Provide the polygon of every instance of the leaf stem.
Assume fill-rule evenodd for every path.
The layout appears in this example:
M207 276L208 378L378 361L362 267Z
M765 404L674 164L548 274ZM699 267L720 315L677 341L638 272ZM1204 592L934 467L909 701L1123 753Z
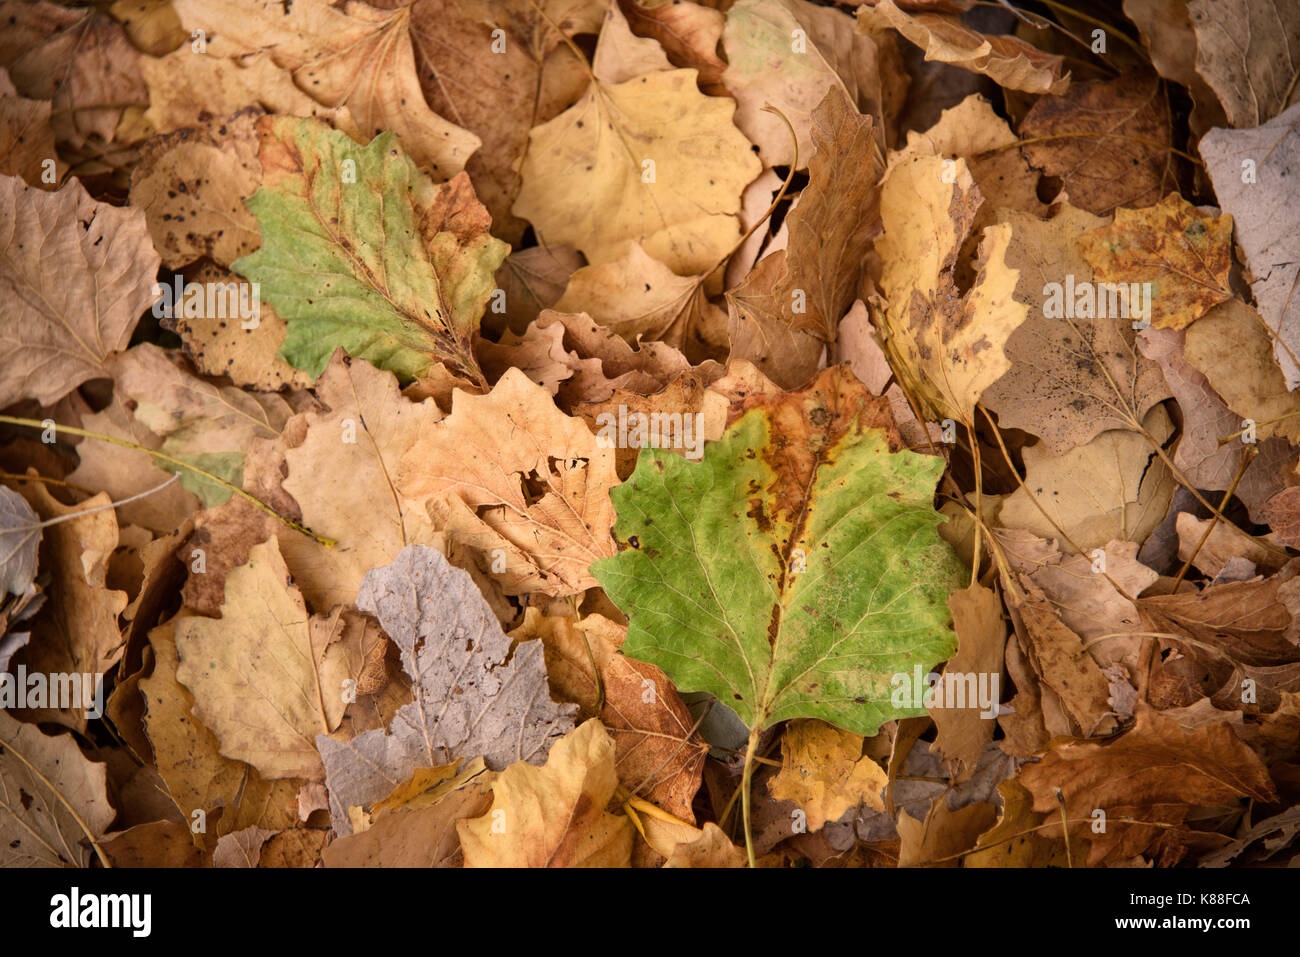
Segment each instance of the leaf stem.
M751 787L753 770L762 728L756 725L751 730L747 745L742 776L741 791L743 825L748 866L752 869L757 867L751 827Z
M319 535L303 525L278 513L274 508L237 486L214 474L168 454L116 437L75 427L21 417L0 415L0 423L42 430L50 427L59 432L102 441L144 453L159 461L184 469L228 490L244 499L262 511L272 516L287 526L309 537L328 548L337 544L335 540Z

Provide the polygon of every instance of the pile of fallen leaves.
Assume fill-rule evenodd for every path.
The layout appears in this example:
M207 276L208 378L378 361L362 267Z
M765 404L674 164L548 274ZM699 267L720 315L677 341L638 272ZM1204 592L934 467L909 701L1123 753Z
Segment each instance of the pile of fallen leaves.
M121 0L80 6L7 0L0 8L0 866L1174 866L1286 862L1300 828L1300 142L1300 7L1280 0L1113 0L1096 4L768 0Z

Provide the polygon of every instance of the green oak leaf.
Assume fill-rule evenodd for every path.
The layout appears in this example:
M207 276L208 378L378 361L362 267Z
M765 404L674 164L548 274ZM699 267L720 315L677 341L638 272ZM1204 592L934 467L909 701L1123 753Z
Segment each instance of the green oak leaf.
M316 378L338 347L406 380L422 377L440 362L454 375L485 384L470 345L495 284L494 274L510 248L489 234L490 219L463 175L437 186L401 150L396 135L384 132L365 147L316 119L265 116L258 122L263 183L247 203L260 225L262 247L232 264L235 271L261 285L261 294L288 323L280 357Z
M612 490L620 554L592 564L592 572L630 621L624 654L659 666L683 692L708 691L736 711L753 733L788 718L817 718L868 736L888 719L925 713L921 707L899 708L891 703L893 675L925 672L957 650L946 600L962 572L955 556L936 531L943 519L931 504L944 459L899 450L884 400L872 398L844 367L827 370L806 391L746 400L751 406L695 464L666 450L643 449L630 480Z

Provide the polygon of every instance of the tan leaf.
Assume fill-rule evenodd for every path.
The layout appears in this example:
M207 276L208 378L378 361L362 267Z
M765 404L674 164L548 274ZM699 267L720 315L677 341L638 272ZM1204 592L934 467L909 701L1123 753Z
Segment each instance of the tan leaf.
M741 0L728 10L723 42L729 63L721 80L738 104L735 123L757 147L765 166L791 165L797 143L798 168L805 167L818 147L812 135L813 113L832 90L838 91L848 103L881 121L881 57L877 39L855 32L852 20L838 10L819 7L797 0ZM795 139L792 143L789 129L779 116L763 110L769 104L780 110L794 129Z
M364 142L386 129L399 134L404 151L439 181L446 181L462 170L470 155L482 142L475 136L430 111L420 87L410 32L410 9L382 11L356 1L339 10L320 0L298 0L288 11L272 0L220 0L216 2L182 1L174 4L186 30L203 29L208 38L206 56L234 57L270 50L276 65L292 71L295 84L323 106L348 110L333 117L337 127ZM231 22L241 24L238 30L226 29Z
M1014 36L981 34L964 26L957 18L931 13L908 14L901 10L890 0L881 0L872 6L859 8L859 28L875 34L890 26L923 50L927 61L937 60L988 76L1004 88L1035 94L1050 93L1058 96L1069 88L1070 76L1064 70L1064 57L1049 54Z
M1004 501L998 520L1003 527L1025 529L1042 538L1069 538L1061 543L1062 551L1090 550L1114 539L1143 541L1165 515L1175 484L1165 463L1152 460L1155 454L1148 440L1138 432L1105 431L1088 443L1057 457L1041 445L1026 448L1023 453L1026 471L1025 484ZM1163 408L1155 407L1143 423L1157 441L1166 441L1173 428Z
M1138 345L1144 355L1158 364L1183 416L1183 433L1173 453L1174 463L1198 490L1226 490L1233 484L1245 447L1239 442L1220 443L1220 439L1237 434L1242 429L1242 416L1231 409L1199 370L1189 362L1185 349L1186 330L1149 329L1139 334ZM1285 487L1296 458L1288 442L1268 426L1262 439L1256 434L1258 454L1252 459L1237 484L1234 494L1245 504L1254 520L1273 525L1261 515L1265 503ZM1245 329L1243 338L1230 352L1236 362L1256 348L1267 333ZM1209 325L1197 335L1196 351L1202 354L1212 338ZM1203 321L1211 324L1212 318L1234 308L1230 303L1213 308ZM1269 380L1271 362L1259 367L1259 383ZM1221 377L1230 390L1237 382ZM1225 358L1223 354L1214 356L1215 366Z
M730 124L734 107L722 98L705 97L695 86L695 70L673 69L613 83L596 76L579 102L552 120L532 128L522 170L523 184L513 208L515 215L530 220L545 244L568 243L596 264L615 258L617 245L628 239L638 240L649 254L683 276L712 270L740 237L737 218L742 190L761 170L744 136Z
M51 104L45 101L28 99L18 96L4 69L0 67L0 173L21 177L29 185L52 190L63 177L66 167L57 156L51 122ZM53 161L53 166L48 168L55 174L54 182L46 182L44 175L47 169L47 161Z
M727 421L728 399L708 386L706 378L694 373L683 373L658 392L645 396L617 388L606 401L580 405L574 411L586 421L601 440L611 444L615 449L617 473L621 479L626 479L633 470L642 447L663 448L697 462L702 456L705 442L721 438Z
M706 822L698 837L691 841L679 842L664 863L663 868L738 868L746 866L745 851L733 844L722 829L712 822Z
M1082 242L1089 232L1104 225L1106 221L1063 203L1047 221L1016 211L999 212L999 219L1012 227L1012 238L1006 254L1007 264L1019 273L1014 298L1029 307L1029 319L1012 333L1004 348L1011 368L984 392L982 403L997 414L1001 428L1018 428L1036 435L1057 454L1087 443L1108 429L1132 429L1154 405L1170 395L1157 366L1137 352L1131 319L1109 314L1109 300L1096 302L1097 309L1077 307L1082 293L1093 294L1094 273L1083 253Z
M71 734L47 736L34 725L21 723L0 709L0 868L56 867L88 867L94 854L91 846L102 839L117 813L108 801L106 765L86 760Z
M116 502L163 485L169 477L146 452L96 440L85 440L78 445L79 464L67 480L84 488L92 488L108 493ZM158 533L170 532L201 507L198 498L177 481L138 500L118 506L117 514L123 525L139 525ZM115 392L113 401L101 411L83 417L80 427L155 450L161 447L163 440L132 415L125 397Z
M1292 171L1300 160L1300 104L1253 130L1213 129L1201 139L1200 149L1219 204L1231 216L1257 308L1266 326L1275 333L1273 351L1287 378L1287 387L1293 389L1300 383L1300 367L1295 354L1300 350L1300 297L1294 293L1300 280L1300 228L1295 203L1267 201L1271 198L1290 195Z
M284 548L304 596L312 607L322 610L354 602L366 571L390 563L407 544L434 544L434 529L424 508L396 491L394 484L401 455L444 417L434 401L411 402L401 395L396 378L360 359L350 359L339 349L316 383L317 395L330 411L306 414L306 439L284 453L289 472L282 485L300 506L303 522L318 533L336 539L339 544L327 550L304 536L286 534Z
M326 867L346 868L367 867L455 867L461 865L461 851L456 826L460 821L481 816L491 805L490 773L475 778L445 795L429 806L397 809L380 814L367 830L337 838L324 849L322 859Z
M923 133L915 130L908 133L906 146L890 153L889 162L890 168L915 155L933 155L965 158L975 182L988 204L987 216L991 219L997 209L1017 209L1040 215L1045 211L1037 197L1038 175L1018 151L1005 148L1018 142L1018 138L982 95L972 94L956 105L944 110L936 123Z
M152 673L138 683L147 705L145 724L158 770L166 783L168 792L187 820L193 820L195 811L202 811L210 825L201 842L211 851L219 836L254 825L274 830L295 826L297 794L303 783L300 779L265 780L249 765L221 756L217 738L193 714L194 699L189 690L176 679L178 663L175 640L177 618L153 629L148 637L156 659Z
M750 278L727 294L733 313L766 312L796 330L807 332L826 342L834 342L840 320L855 298L866 252L879 228L879 180L882 168L872 135L872 120L859 114L837 90L831 90L811 114L810 131L816 150L808 164L809 181L786 220L790 238L785 253L785 275L770 288L752 288Z
M79 182L71 182L54 194L27 186L17 177L0 176L0 306L7 319L0 331L0 347L6 358L0 377L0 407L29 396L48 406L87 379L108 376L103 364L113 353L125 349L138 319L154 300L153 285L160 260L152 245L142 211L116 208L93 201Z
M602 448L584 423L557 410L548 393L512 368L485 397L458 393L450 416L427 431L401 458L394 488L402 495L446 510L448 535L485 553L502 548L506 567L498 576L508 594L540 591L555 596L573 594L597 584L587 569L592 561L615 553L610 531L614 516L607 490L617 481L613 449Z
M1292 4L1270 0L1259 2L1248 0L1188 0L1187 6L1196 36L1196 69L1218 96L1231 126L1246 128L1262 125L1297 101L1295 50L1300 46L1300 11Z
M1046 816L1032 811L1032 796L1017 780L1009 779L997 785L1002 801L1002 809L996 826L981 834L975 851L964 858L964 867L1064 867L1068 863L1063 844L1043 837L1041 830L1036 830Z
M632 827L629 819L605 811L617 785L614 743L597 719L591 719L554 744L543 768L520 762L510 766L493 781L493 806L485 816L457 823L466 867L628 867L632 844Z
M563 294L552 306L558 312L589 314L598 325L612 330L634 346L640 339L661 341L680 350L695 339L706 341L721 339L725 320L720 310L708 300L704 290L704 276L681 277L646 253L639 243L630 240L618 258L599 264L580 268L570 276Z
M1300 395L1289 391L1283 374L1275 362L1269 334L1262 324L1258 312L1239 300L1232 299L1210 310L1186 329L1183 352L1189 365L1203 376L1233 412L1254 422L1256 438L1262 440L1277 435L1293 443L1300 442ZM1225 435L1214 436L1215 440L1230 437L1246 425L1238 420L1236 427Z
M81 150L93 137L105 144L112 141L126 107L148 105L148 94L139 72L139 56L118 24L95 9L61 7L43 0L37 3L11 5L5 28L13 33L17 56L6 63L15 88L27 99L51 101L52 123L56 139Z
M343 650L336 642L339 617L309 619L299 591L291 585L275 538L252 547L248 563L232 571L226 578L226 595L220 619L186 618L177 623L175 643L181 658L176 677L195 694L195 714L217 735L224 755L248 762L267 778L323 779L324 770L313 738L336 728L344 712L343 681L350 676Z
M599 32L608 3L603 0L416 0L410 7L410 28L420 83L431 109L481 138L483 146L471 156L467 168L479 197L491 212L495 234L517 246L526 225L509 212L520 190L519 165L527 149L529 130L571 106L581 95L589 80L587 70L564 41L565 37ZM377 6L401 7L401 0L385 0Z
M438 181L447 181L462 171L471 154L482 145L479 137L443 119L428 108L418 79L410 31L410 10L406 7L390 12L376 10L362 2L349 2L345 9L353 25L346 40L328 37L332 46L295 71L293 80L319 102L330 107L348 107L350 123L337 119L337 126L362 141L388 130L397 133L407 154Z
M1116 723L1111 713L1109 684L1098 665L1086 654L1080 638L1061 621L1052 605L1044 599L1031 597L1014 610L1023 623L1023 629L1016 630L1029 662L1042 685L1057 695L1079 737L1092 737L1113 731Z
M636 35L652 37L658 41L673 64L680 67L695 68L699 73L699 83L702 90L710 95L722 95L727 92L721 77L728 64L718 56L718 45L722 40L727 17L719 10L687 0L653 6L645 5L637 0L620 0L619 7Z
M961 862L953 858L975 846L980 835L992 827L997 819L997 809L992 803L980 802L970 804L955 811L950 809L944 797L940 797L934 800L923 821L918 820L905 810L898 815L898 830L900 841L898 867L909 867L942 861L945 866L957 866Z
M191 375L165 351L149 343L142 343L106 363L122 394L134 404L133 418L161 439L160 451L212 473L236 486L242 486L246 452L255 440L277 438L293 410L280 395L251 393L231 386L217 386ZM225 503L233 493L230 489L169 463L161 463L167 470L180 472L180 483L209 505Z
M561 245L549 247L537 246L513 252L507 256L496 274L497 286L505 293L504 321L509 330L522 335L543 310L552 308L563 294L570 277L585 264L582 257L570 247ZM486 329L494 320L497 310L493 304L483 321Z
M1137 26L1152 63L1161 76L1187 87L1194 103L1189 126L1196 137L1213 127L1226 125L1226 119L1216 96L1196 70L1197 40L1189 13L1187 0L1123 0L1122 6L1125 15Z
M253 104L269 113L296 116L317 116L329 121L341 112L319 104L296 86L291 71L278 65L270 52L255 53L236 59L197 53L188 43L163 57L145 57L141 59L141 72L149 91L149 107L144 116L158 133L166 134L188 127L204 125L213 118L229 117Z
M39 570L51 576L44 613L31 621L31 641L13 657L10 667L25 666L29 673L40 672L50 676L50 688L53 693L56 675L75 676L78 693L66 708L55 707L52 700L44 707L17 712L27 720L55 722L85 732L88 712L95 718L96 681L102 696L105 676L122 658L123 647L117 619L129 600L125 592L107 587L108 561L119 542L118 524L112 508L102 509L111 502L103 492L75 506L66 506L54 498L42 482L19 487L19 491L42 520L88 512L86 516L53 524L42 529Z

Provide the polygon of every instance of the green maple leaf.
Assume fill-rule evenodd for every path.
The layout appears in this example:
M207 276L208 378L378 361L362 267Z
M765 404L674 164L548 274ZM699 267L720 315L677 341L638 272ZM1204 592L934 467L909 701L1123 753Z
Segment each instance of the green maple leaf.
M400 149L396 135L384 132L364 147L317 120L267 116L259 121L262 185L246 203L259 221L263 246L232 264L235 271L261 284L261 294L288 323L280 356L317 378L337 346L407 380L424 376L439 362L453 374L484 382L472 355L471 342L495 283L494 274L510 247L488 234L490 220L463 176L437 187Z
M708 691L735 710L751 730L751 742L763 728L790 718L818 718L863 735L874 734L884 720L925 712L891 704L891 678L945 660L957 650L946 598L958 584L960 564L936 530L942 519L931 504L944 459L890 448L888 412L844 368L828 370L805 391L759 400L694 464L668 451L645 449L630 480L610 492L617 510L615 534L623 548L618 555L592 564L592 572L630 621L624 654L660 666L682 691Z

